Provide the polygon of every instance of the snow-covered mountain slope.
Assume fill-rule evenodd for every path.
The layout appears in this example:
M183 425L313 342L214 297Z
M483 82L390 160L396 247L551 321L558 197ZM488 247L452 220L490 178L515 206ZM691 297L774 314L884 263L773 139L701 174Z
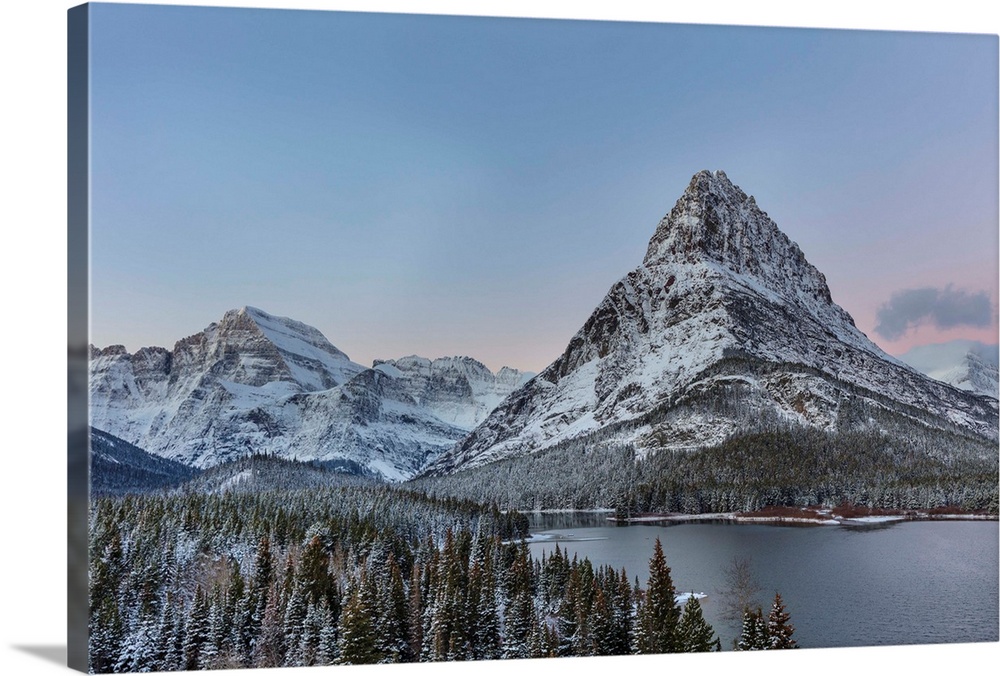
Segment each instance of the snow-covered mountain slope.
M885 411L926 428L954 429L986 439L997 440L997 404L930 379L882 351L857 329L848 313L833 302L824 277L750 197L730 182L723 171L697 173L675 206L658 224L642 264L614 285L558 359L494 410L471 434L429 466L425 474L435 475L541 450L563 441L617 428L642 452L663 448L688 449L714 444L745 430L749 421L778 421L826 429L878 425L870 414L858 415L859 410Z
M998 395L1000 374L998 370L1000 347L969 340L957 340L948 342L914 347L898 358L931 377L959 388L997 399Z
M177 342L172 351L159 347L143 348L131 355L121 346L90 350L90 423L152 453L201 467L208 466L249 449L235 438L246 431L244 414L258 407L267 406L295 394L317 391L340 385L365 369L335 348L317 330L299 322L273 316L251 307L226 312L221 321Z
M374 365L375 369L396 379L402 388L421 406L441 420L453 425L470 431L485 419L490 412L513 391L529 380L535 374L504 367L494 375L485 365L469 357L445 357L432 360L417 356L410 356L395 360L377 360Z
M478 424L503 397L522 383L524 375L507 368L494 376L477 360L459 357L433 361L412 357L393 362L380 362L371 370L353 362L313 327L249 307L230 311L203 331L177 342L173 350L157 347L143 348L131 355L121 346L90 350L91 424L159 456L203 468L255 453L272 453L288 459L319 461L390 480L404 480Z

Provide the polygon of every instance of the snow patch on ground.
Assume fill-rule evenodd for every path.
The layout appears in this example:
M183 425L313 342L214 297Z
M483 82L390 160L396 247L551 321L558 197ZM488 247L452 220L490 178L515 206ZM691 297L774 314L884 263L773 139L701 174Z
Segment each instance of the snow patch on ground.
M694 598L699 600L707 598L707 594L702 592L695 592L686 592L675 594L675 599L676 603L682 605L687 603L689 599Z
M845 524L858 523L864 524L879 523L887 523L907 520L907 517L900 515L886 515L882 516L870 516L845 518L841 522Z
M219 487L219 493L224 492L242 483L251 481L253 475L252 470L246 469L225 480Z

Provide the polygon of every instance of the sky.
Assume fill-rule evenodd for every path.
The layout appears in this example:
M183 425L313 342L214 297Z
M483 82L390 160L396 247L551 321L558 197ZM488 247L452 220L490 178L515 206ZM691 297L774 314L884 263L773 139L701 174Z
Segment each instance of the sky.
M96 4L91 10L91 343L170 346L247 304L313 325L358 363L407 355L470 355L495 370L505 365L538 372L555 359L615 282L640 263L656 225L700 169L724 169L826 275L833 297L884 350L897 355L917 345L963 338L996 344L998 287L997 36L251 9Z

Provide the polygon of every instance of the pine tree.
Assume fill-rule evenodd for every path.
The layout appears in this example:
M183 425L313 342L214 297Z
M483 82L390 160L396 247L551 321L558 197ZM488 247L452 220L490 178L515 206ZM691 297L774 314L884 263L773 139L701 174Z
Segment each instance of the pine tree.
M613 605L613 601L609 602L603 589L598 589L593 607L593 613L590 621L591 627L591 640L592 644L590 654L597 655L610 655L621 654L617 651L616 638L616 628Z
M275 579L273 567L274 563L271 551L269 537L263 536L258 545L255 559L253 576L249 591L250 621L250 634L255 635L260 631L269 600L269 595Z
M401 572L394 555L390 552L385 566L388 570L388 577L382 577L376 591L378 610L376 620L377 650L382 656L382 662L403 662L408 649L407 600ZM370 575L373 584L375 576Z
M319 647L323 623L326 618L326 599L321 599L320 604L308 603L305 617L303 622L302 629L298 644L295 649L294 666L313 666L319 662Z
M421 653L423 640L423 615L424 607L422 593L422 570L419 564L414 563L412 567L407 611L408 615L408 645L406 655L406 661L414 661L419 659Z
M501 653L501 641L497 603L497 588L491 560L487 553L481 562L477 560L473 562L469 576L469 593L467 614L470 618L471 644L471 659L483 660L498 659Z
M575 561L573 565L558 612L558 627L560 638L560 642L558 654L562 656L580 655L579 648L581 611L580 604L580 577L579 568Z
M232 641L234 657L239 666L248 666L250 657L253 637L252 620L252 607L253 601L248 589L244 590L238 597L233 593L236 603L233 611L232 628Z
M508 591L504 619L503 657L510 659L531 657L531 637L537 623L531 586L531 575L532 567L526 547L519 547L514 553L514 559L508 572Z
M267 602L261 613L259 629L251 654L252 663L254 667L277 667L282 666L285 652L284 629L284 616L276 579L263 596Z
M741 633L734 649L741 651L748 651L767 650L770 646L766 623L762 616L762 612L760 608L755 611L745 609Z
M320 629L318 650L317 655L317 664L324 665L331 665L337 663L339 656L339 651L337 627L331 611L326 605L325 602L321 601L321 608L322 625Z
M649 582L637 620L637 642L638 652L643 654L676 652L678 650L677 629L681 612L676 603L676 593L670 573L670 569L666 564L660 541L657 537L654 548L654 554L650 561L650 575Z
M202 645L198 662L203 669L215 668L227 636L228 628L225 624L224 614L225 610L220 588L217 584L209 598L208 631L208 640Z
M123 551L123 545L120 532L110 526L103 528L97 526L91 542L91 556L89 622L89 641L88 652L91 672L99 673L112 671L119 660L126 629L119 602L119 589L127 567ZM103 541L107 533L107 542Z
M164 648L164 657L160 667L160 671L179 671L184 669L184 639L186 635L185 618L183 612L175 612L173 600L168 597L167 601L164 605L167 610L163 624L167 632Z
M576 632L572 638L573 644L573 653L582 656L591 655L592 643L590 636L591 628L591 617L596 597L597 586L592 565L588 558L584 558L576 567L578 571L576 582L577 589L576 626Z
M440 561L440 552L428 538L427 548L431 552L429 560L424 567L424 575L422 581L423 592L422 597L421 633L422 641L420 647L420 661L431 661L435 660L434 644L437 609L436 602L438 595L438 585Z
M769 649L784 649L797 648L797 642L791 638L795 627L788 622L790 616L786 609L780 594L776 592L774 600L767 621L767 631L769 638Z
M187 625L187 630L183 644L184 668L189 671L205 668L202 662L202 649L210 641L210 611L208 595L199 586L196 591L195 598Z
M283 666L301 666L301 656L297 652L303 633L305 620L309 604L306 598L306 594L300 583L296 582L293 586L286 608L283 620L283 631L284 643L287 648L287 653L283 662Z
M691 595L684 607L682 616L678 628L680 644L679 648L681 652L709 652L715 650L718 640L714 636L714 631L704 618L699 600Z
M627 654L631 652L634 636L635 611L633 590L629 583L626 571L623 567L617 580L617 589L614 595L612 604L615 630L613 654Z
M338 664L370 664L379 663L380 657L376 648L375 625L372 608L366 599L365 586L368 580L362 579L353 582L347 593L347 600L341 612L339 632L339 651ZM362 578L366 577L362 572Z
M318 604L321 597L325 598L332 609L336 607L336 590L333 578L329 573L330 557L323 539L320 535L316 533L309 541L303 551L296 577L308 602L312 604Z
M123 643L120 655L114 669L115 672L132 672L148 670L156 663L156 642L157 620L151 615L146 614L140 616L136 623L137 627Z
M247 653L249 614L246 585L238 563L232 559L231 564L230 583L225 595L225 605L223 619L223 623L227 633L223 640L230 658L237 663L243 663Z

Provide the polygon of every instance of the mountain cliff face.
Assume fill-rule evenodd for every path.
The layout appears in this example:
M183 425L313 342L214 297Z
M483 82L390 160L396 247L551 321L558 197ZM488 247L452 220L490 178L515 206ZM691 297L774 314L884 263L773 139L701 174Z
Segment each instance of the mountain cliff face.
M335 467L393 480L405 479L465 435L508 393L523 381L523 375L508 368L495 376L475 359L460 357L432 361L416 357L380 363L371 370L351 361L314 327L248 307L231 311L199 333L177 342L172 350L152 346L130 354L121 346L90 350L91 425L157 455L202 468L253 454L268 453L295 460L318 460Z
M470 431L485 419L490 412L513 391L535 375L504 366L495 375L483 364L469 357L446 357L433 360L416 356L409 356L396 360L375 360L374 369L396 379L400 385L418 404L441 420L453 425Z
M470 435L428 467L427 475L443 474L545 449L565 440L615 432L621 440L634 442L640 453L663 448L688 449L715 444L753 425L795 423L827 430L872 428L888 417L929 429L951 430L991 440L997 440L997 404L930 379L882 351L857 329L849 314L833 302L824 277L750 197L730 182L723 171L697 173L675 206L658 224L642 264L614 285L558 359L501 404Z

